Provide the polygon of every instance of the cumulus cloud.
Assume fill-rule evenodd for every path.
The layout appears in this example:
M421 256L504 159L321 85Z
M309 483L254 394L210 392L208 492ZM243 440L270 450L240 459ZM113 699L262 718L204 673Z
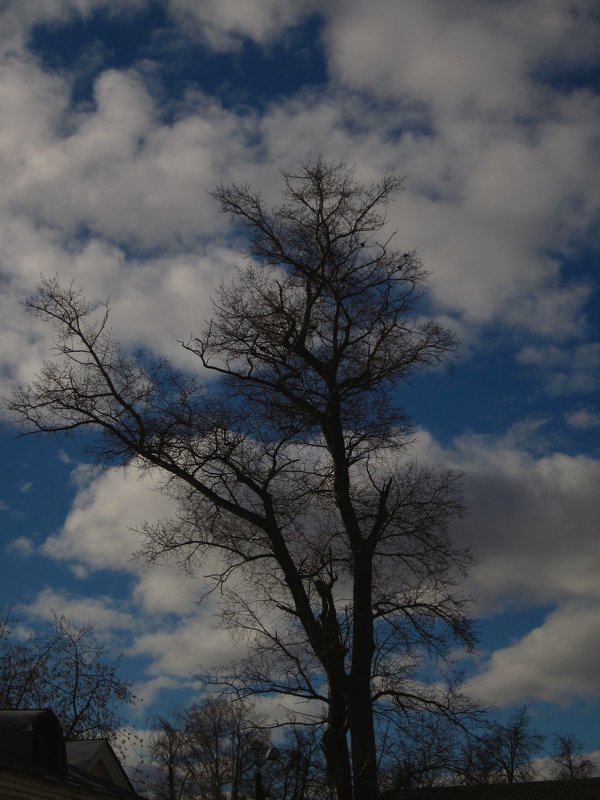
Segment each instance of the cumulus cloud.
M600 187L588 167L595 159L600 99L588 89L554 85L555 65L590 65L597 39L597 21L585 0L516 0L488 5L469 0L451 8L441 0L409 0L399 12L396 0L335 0L318 6L310 0L228 2L171 0L164 6L185 35L216 51L233 50L249 39L265 48L313 11L321 15L329 85L276 100L260 111L229 109L200 90L188 92L166 120L144 65L99 71L88 105L72 105L73 73L50 71L26 49L29 33L36 24L60 24L101 11L116 13L144 8L144 0L8 0L0 13L0 281L1 381L6 384L31 378L51 349L51 332L24 314L18 303L33 291L41 273L75 281L91 299L110 300L114 332L126 347L164 352L182 366L196 366L178 345L210 314L210 297L221 277L227 280L238 253L227 223L205 191L222 181L250 181L277 203L281 186L276 166L290 167L309 151L356 164L359 180L373 180L392 167L407 175L404 194L388 209L399 247L417 248L432 276L434 308L462 331L476 353L478 334L488 326L529 337L517 354L517 363L556 397L598 390L599 344L590 340L584 309L593 287L567 265L574 246L587 240L600 209ZM584 646L597 659L598 631L593 619L598 603L598 461L586 456L531 449L522 428L503 436L461 436L444 448L423 432L418 454L463 473L471 513L455 532L481 559L470 585L485 614L514 603L558 606L539 629L493 656L473 684L486 697L497 684L502 702L575 695L572 675L585 695L597 687ZM101 568L127 570L135 579L132 601L157 627L139 632L130 653L152 659L148 693L179 684L193 671L225 661L236 651L224 632L212 629L209 611L185 617L201 584L162 567L145 574L128 559L138 543L128 529L171 512L151 473L142 480L114 469L98 476L80 465L73 473L76 496L62 529L44 542L40 552L71 564L79 577ZM89 603L46 589L31 606L31 613L45 619L52 602L82 620L93 613L104 627L129 625L129 614L102 597ZM565 415L568 425L584 430L599 425L595 410L580 408ZM11 546L25 556L34 547L29 537L18 537ZM185 615L167 630L158 629L163 615Z
M262 45L270 43L277 34L281 34L285 29L299 21L319 5L313 0L237 0L225 3L214 0L206 0L200 4L192 0L169 0L168 5L170 11L176 19L188 29L192 24L194 33L213 49L221 51L239 48L244 39L251 39Z
M421 460L452 468L462 474L469 514L456 525L454 533L458 540L471 546L480 563L473 571L470 588L478 602L477 613L491 613L511 605L544 605L600 598L597 577L600 566L600 545L597 534L600 523L597 489L600 479L600 461L588 456L555 452L536 454L529 451L527 440L532 433L526 428L516 428L504 436L465 435L456 438L448 448L441 447L425 432L420 433L416 453Z
M494 651L483 671L470 681L469 688L473 694L486 701L506 705L527 701L563 702L578 697L596 697L600 691L600 680L596 664L600 655L600 605L596 602L569 603L548 615L543 624L531 631L513 645Z
M188 677L230 662L234 658L244 654L245 648L240 644L235 644L227 632L216 627L210 614L205 612L194 617L181 620L175 627L144 634L136 638L127 655L144 655L152 658L152 662L147 671L154 676Z
M32 603L18 607L31 620L52 621L55 615L64 616L74 625L81 626L92 624L95 631L100 633L107 632L111 633L118 629L131 629L134 625L134 617L127 611L122 610L114 600L108 596L84 597L71 595L65 591L47 588L37 594Z
M25 536L20 536L9 542L6 548L9 552L13 553L23 558L27 558L34 554L36 550L36 547L33 541L29 538ZM2 510L1 506L0 510Z
M581 429L588 429L598 427L600 427L600 413L588 409L582 408L566 414L566 420L569 426Z
M155 565L150 570L139 575L133 594L133 597L145 614L155 615L176 613L186 615L193 604L198 602L206 592L206 583L202 579L180 574L174 567L166 565Z
M164 691L175 691L183 689L192 689L197 688L197 681L171 677L172 676L160 676L134 683L132 690L136 697L141 698L145 704L152 704L159 694ZM137 709L138 716L145 712L142 706L138 704Z
M596 391L600 385L600 342L589 342L569 348L555 345L536 346L532 345L524 348L517 354L517 363L538 370L545 381L548 391L553 395L587 394Z
M363 18L364 6L353 2L344 13L333 3L325 17L329 55L340 81L328 89L274 102L263 115L224 109L217 100L197 92L188 96L175 119L166 123L141 71L106 69L96 79L93 104L83 110L70 107L70 76L47 72L23 51L1 61L0 116L3 142L0 264L5 290L0 301L1 333L5 347L3 382L30 378L51 346L49 331L26 316L17 303L33 291L41 272L79 284L92 299L111 299L114 327L123 344L165 352L184 366L194 366L176 344L210 314L209 298L219 280L229 274L237 253L212 241L226 232L226 221L205 191L223 180L250 180L274 200L280 191L276 165L290 166L309 150L358 164L358 178L370 180L394 166L407 174L406 192L389 210L399 246L418 249L433 274L432 296L438 308L472 330L494 321L556 339L582 334L584 324L583 306L591 290L584 282L563 276L558 258L547 255L586 230L598 208L598 188L587 170L597 124L598 99L584 92L546 98L545 110L528 125L476 111L458 117L440 115L428 130L412 103L378 108L355 91L358 79L343 53L360 31L358 57L403 75L404 47L378 48L378 59L372 59L369 42L402 20L400 35L423 50L431 32L446 30L445 6L434 3L413 5L407 15L398 15L393 4L381 3L381 13ZM270 36L257 4L200 6L173 2L172 13L197 16L205 27L257 39ZM547 380L554 393L589 389L593 343L564 349L565 366ZM509 38L513 35L469 6L473 39L487 52L493 33ZM507 51L521 82L528 80L522 68L524 41L519 35ZM267 16L279 31L304 12L279 4L279 17ZM409 74L397 85L399 93L425 92L420 82ZM363 78L377 95L386 91L387 82L366 70ZM484 76L476 69L466 91L483 93ZM75 6L56 2L53 14L64 22ZM441 51L448 62L465 57L451 49ZM558 37L556 24L547 22L545 37ZM552 49L543 43L526 58ZM165 255L142 255L157 246ZM553 13L560 19L564 11L558 3ZM82 229L89 233L85 240L75 238ZM501 99L485 96L499 108ZM523 3L514 8L525 15Z
M140 77L133 71L105 70L95 83L93 108L88 112L73 113L67 109L70 87L66 79L50 78L33 64L6 66L4 78L12 91L0 104L3 114L12 111L11 97L20 98L21 108L10 123L11 140L7 148L13 155L4 171L12 186L11 196L1 198L17 211L74 235L82 225L103 236L151 246L184 236L191 240L201 232L217 230L222 224L215 204L208 201L204 191L217 183L227 156L227 144L243 143L244 129L236 124L237 120L207 98L201 100L186 118L169 126L156 120L157 110ZM65 124L73 130L65 134ZM67 184L70 192L60 191Z
M156 476L148 472L141 478L132 471L127 473L117 468L112 468L101 474L77 493L65 522L59 533L49 537L41 547L42 553L52 558L76 563L92 570L105 568L136 572L141 568L130 559L140 543L130 529L140 527L146 519L156 519L169 516L172 511L171 503L157 490Z
M574 60L586 63L593 55L593 33L597 24L586 3L579 3L575 13L571 3L510 2L510 8L466 2L458 9L436 1L407 3L399 14L396 2L381 0L374 6L359 2L335 4L325 31L331 68L341 86L369 91L369 95L395 101L397 130L402 131L395 144L395 162L408 175L408 191L399 208L400 231L413 236L426 263L435 273L433 290L436 301L473 320L490 321L497 318L544 335L565 336L578 331L587 288L560 281L558 263L546 255L551 248L562 250L572 235L584 235L599 212L598 187L586 168L593 158L598 126L598 97L586 91L567 93L552 90L550 81L540 79L550 64ZM421 119L410 123L415 107L421 110ZM575 40L583 42L580 52L571 45Z
M513 643L492 653L469 685L469 690L486 701L506 705L534 701L563 702L576 697L594 696L600 688L595 667L600 645L600 595L597 578L600 567L600 545L597 534L600 523L597 489L600 479L600 461L591 457L549 451L543 437L544 421L535 421L512 427L504 436L464 435L456 438L449 447L442 447L424 432L416 450L421 459L449 466L462 473L469 513L454 529L456 539L471 546L480 563L474 568L468 588L476 599L475 614L491 616L500 610L551 606L555 607L540 626Z
M432 295L441 307L476 323L499 319L545 334L572 334L581 328L581 309L590 290L584 285L561 282L558 263L544 254L587 226L598 206L598 190L586 168L592 149L598 100L583 93L555 101L551 114L532 129L478 117L440 122L432 134L408 129L391 136L403 123L403 111L368 110L362 97L337 89L274 103L263 117L224 109L213 99L196 92L171 124L161 121L158 106L137 70L105 70L96 81L93 107L78 112L69 107L70 85L66 76L49 75L34 62L23 57L3 63L2 127L8 156L3 172L6 242L12 243L3 262L31 289L41 271L76 276L91 294L110 285L129 305L132 297L169 306L169 286L180 285L179 296L204 300L234 255L228 253L225 261L212 251L204 260L191 252L202 238L224 230L225 221L204 191L222 180L250 180L268 189L278 182L272 164L290 165L311 149L360 163L359 177L369 179L395 165L408 174L407 190L392 212L402 246L418 247L435 276ZM127 259L117 242L179 249L183 254L174 259ZM83 226L98 237L87 246L76 248L67 240ZM153 346L165 332L152 314L153 325L142 325ZM429 4L427 21L443 23L443 6ZM328 18L331 33L340 21L332 10ZM403 48L394 47L384 58L399 58ZM364 119L377 115L377 124L365 126ZM15 340L22 335L24 326L16 322ZM203 5L202 15L214 13ZM403 24L410 31L410 17Z
M423 430L414 451L419 460L451 467L463 474L470 514L454 529L457 540L472 547L480 562L473 572L469 589L478 601L476 612L490 615L507 607L553 605L558 609L542 627L543 634L532 634L517 645L493 656L477 684L477 691L485 694L486 676L497 668L507 674L506 661L529 664L537 677L529 688L514 681L506 691L506 703L528 698L558 697L560 670L546 682L530 661L561 640L558 624L570 618L573 629L585 630L581 639L571 641L572 648L591 634L591 608L596 609L600 600L597 581L600 553L597 532L600 521L596 490L600 479L600 462L588 456L575 456L557 452L529 452L532 439L543 443L543 420L517 425L502 437L464 435L444 447ZM194 610L194 604L207 589L203 577L182 576L165 563L143 573L141 566L128 560L136 544L127 528L171 513L167 499L155 491L157 478L150 473L142 481L115 468L81 483L63 529L41 547L46 555L75 563L87 570L105 567L130 570L136 579L131 598L146 626L131 645L129 655L142 655L150 659L149 672L153 679L178 679L226 662L239 653L226 632L216 629L210 602ZM115 609L102 610L106 601L99 599L99 610L87 607L48 591L39 596L33 608L69 608L68 615L105 619L109 626ZM163 618L180 620L164 629ZM489 677L489 686L495 686L495 677Z
M485 6L472 0L451 8L441 0L412 1L404 4L400 14L395 0L380 0L368 5L357 0L334 3L327 32L331 66L340 81L397 99L408 96L415 102L426 102L438 113L504 112L509 115L520 112L530 115L536 110L535 96L529 86L534 82L536 68L551 67L559 61L587 63L594 57L598 21L588 3L582 0L574 4L565 0L513 0L508 4Z

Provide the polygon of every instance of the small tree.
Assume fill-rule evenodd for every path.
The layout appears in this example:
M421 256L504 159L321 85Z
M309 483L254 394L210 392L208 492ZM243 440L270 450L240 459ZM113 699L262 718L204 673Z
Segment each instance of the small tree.
M466 783L473 785L488 783L511 783L533 779L534 775L533 759L542 747L544 737L532 729L529 715L526 705L515 710L505 724L494 724L490 732L481 736L477 742L469 742L464 752L464 779Z
M424 290L425 274L415 252L391 249L384 209L402 185L393 174L365 187L345 165L309 159L284 177L284 204L272 210L247 186L220 187L214 195L245 231L249 262L233 285L222 286L216 298L214 318L184 347L221 380L206 387L192 375L178 373L163 361L124 356L107 328L107 308L94 320L95 308L77 291L47 280L27 305L31 313L56 325L56 360L47 363L35 381L15 391L8 405L18 421L38 432L66 433L81 428L101 431L97 452L102 459L159 468L180 511L169 523L146 526L145 556L150 562L168 555L195 571L209 553L222 556L216 579L225 596L224 623L246 632L254 653L227 680L243 693L276 691L322 702L326 724L323 741L331 793L339 800L373 800L377 795L377 714L433 709L452 717L468 709L452 683L442 692L439 677L424 681L424 659L439 665L457 643L470 647L474 638L459 586L471 561L469 554L453 546L447 527L463 510L459 486L451 473L438 474L403 457L411 440L410 425L398 401L398 390L413 371L446 363L455 348L454 336L439 323L417 319L417 304Z
M106 660L107 650L97 642L91 625L75 627L64 617L55 617L53 630L48 634L36 632L25 639L19 639L12 633L10 616L6 614L0 627L0 709L50 708L58 717L67 740L103 737L115 743L123 722L120 712L122 704L133 703L135 698L131 691L131 684L118 677L119 660Z
M596 766L592 760L583 754L583 743L571 734L557 734L554 738L554 752L551 758L553 765L553 776L558 779L567 780L572 780L590 777L596 770Z

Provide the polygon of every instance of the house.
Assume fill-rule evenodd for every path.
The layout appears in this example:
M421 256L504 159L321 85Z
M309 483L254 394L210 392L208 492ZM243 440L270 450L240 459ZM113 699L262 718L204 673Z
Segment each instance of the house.
M5 800L130 800L144 800L134 790L116 755L106 740L94 740L65 742L60 724L53 712L49 710L19 710L15 711L0 711L0 799Z
M575 780L551 780L504 784L494 784L475 786L454 786L436 787L418 790L392 791L384 793L385 800L600 800L600 777Z

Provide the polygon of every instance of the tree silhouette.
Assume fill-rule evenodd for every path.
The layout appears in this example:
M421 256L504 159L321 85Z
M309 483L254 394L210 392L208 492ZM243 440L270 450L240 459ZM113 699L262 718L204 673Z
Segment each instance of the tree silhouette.
M124 723L120 712L121 705L135 702L130 683L122 680L118 675L119 659L108 661L106 649L97 642L91 625L75 626L64 617L55 617L53 630L47 633L36 632L24 639L17 637L10 628L14 624L7 613L0 624L0 708L8 710L50 708L59 719L66 739L107 738L119 748L117 738Z
M474 638L460 587L471 556L453 545L448 532L449 523L463 512L460 488L452 473L437 473L406 458L412 428L398 400L399 389L414 371L447 363L455 348L454 335L435 321L420 319L418 303L425 289L425 273L414 251L392 249L384 209L402 186L393 173L370 185L361 185L347 166L308 158L293 172L284 172L284 203L271 210L249 186L220 187L213 195L242 228L248 260L233 284L222 286L215 299L213 318L183 345L199 359L199 375L182 374L160 359L124 355L108 329L108 308L89 303L78 290L47 279L27 305L31 313L56 325L56 353L33 382L16 390L8 403L17 421L37 432L65 433L82 428L100 432L95 453L105 462L158 468L165 477L164 489L179 507L175 519L147 524L143 555L150 563L168 556L194 572L208 558L220 557L214 576L223 597L222 623L245 635L252 646L250 657L219 677L242 694L275 692L321 702L326 725L323 738L331 795L342 800L370 800L377 796L377 720L406 711L427 710L454 718L470 709L454 680L444 684L436 670L457 644L471 647ZM203 383L207 369L221 380Z

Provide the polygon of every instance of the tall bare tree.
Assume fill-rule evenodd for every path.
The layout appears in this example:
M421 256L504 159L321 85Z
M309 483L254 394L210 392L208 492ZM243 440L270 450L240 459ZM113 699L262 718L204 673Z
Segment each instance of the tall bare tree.
M436 322L420 320L418 307L426 276L414 251L393 249L386 228L385 206L401 190L401 181L391 173L372 185L361 185L347 166L309 158L293 172L284 172L284 202L271 210L249 186L220 187L214 197L242 228L249 258L234 283L220 287L211 322L183 345L221 380L204 385L199 377L178 373L163 361L124 356L107 327L108 308L92 306L76 289L47 280L27 305L31 313L56 325L56 355L33 382L15 391L9 403L17 421L36 431L63 433L81 428L101 431L97 452L103 460L159 468L165 476L165 488L180 508L173 521L147 525L144 555L151 561L169 555L194 570L210 555L221 555L215 576L228 600L223 622L246 631L254 646L252 656L228 680L242 692L280 692L322 702L326 720L323 744L332 796L344 800L371 800L377 796L377 712L387 716L403 709L431 709L450 716L461 712L462 699L452 683L441 693L438 680L424 681L423 658L437 664L457 642L471 647L473 635L459 588L471 557L453 545L448 533L449 523L464 511L456 479L405 460L411 425L398 401L398 390L414 371L446 363L456 347L453 335Z

